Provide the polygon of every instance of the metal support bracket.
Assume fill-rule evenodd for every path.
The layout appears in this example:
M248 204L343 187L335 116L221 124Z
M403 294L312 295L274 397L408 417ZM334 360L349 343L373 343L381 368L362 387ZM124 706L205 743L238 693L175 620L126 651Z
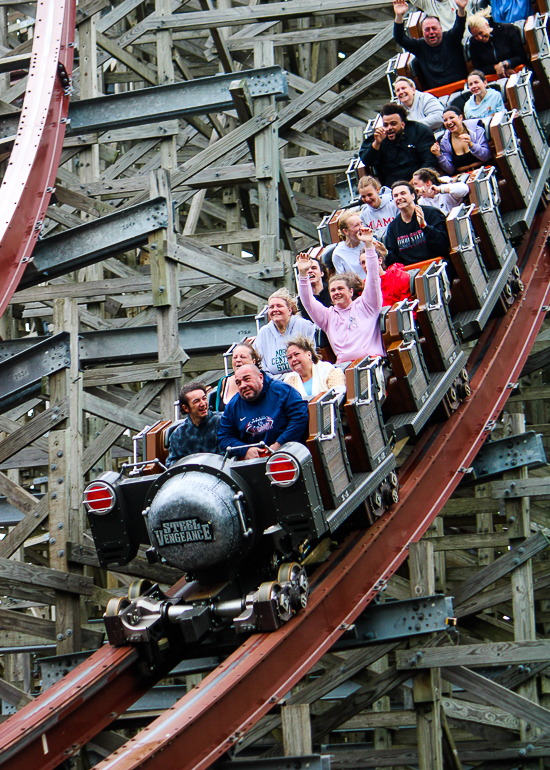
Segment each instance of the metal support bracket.
M82 134L100 130L105 131L193 115L215 114L234 107L229 87L235 76L234 72L163 86L159 86L92 99L72 102L69 110L70 132ZM277 100L287 99L288 95L287 74L278 66L241 71L238 80L245 80L251 97L275 96Z
M70 333L62 332L54 336L46 338L34 345L29 349L10 357L0 350L0 410L4 410L9 406L14 405L16 396L24 394L25 399L29 397L29 393L32 388L40 389L42 378L69 366L71 361L70 350Z
M452 624L453 616L452 597L447 597L441 594L401 601L387 601L381 604L371 604L359 617L333 649L354 648L370 643L409 637L417 635L445 630Z
M522 467L536 468L546 465L547 461L541 435L531 431L524 433L485 443L481 448L472 464L472 473L468 474L463 483L478 483L482 481L486 481L504 472Z

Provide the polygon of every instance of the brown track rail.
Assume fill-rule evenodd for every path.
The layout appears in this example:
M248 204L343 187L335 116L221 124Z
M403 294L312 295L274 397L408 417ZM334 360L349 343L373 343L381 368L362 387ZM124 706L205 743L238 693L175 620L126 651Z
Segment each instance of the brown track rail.
M54 185L62 149L69 103L69 92L62 80L65 74L72 74L74 45L76 0L38 0L35 32L26 92L14 145L0 190L0 314L4 312L30 259L44 220Z
M368 530L348 537L316 574L307 611L297 616L276 633L254 635L182 700L98 766L96 770L125 770L174 766L179 770L204 769L228 749L300 679L365 608L406 557L408 543L419 539L461 479L462 469L470 463L506 401L509 385L517 378L543 320L550 293L550 253L546 244L550 221L550 209L536 219L522 249L524 292L504 318L490 323L469 358L473 394L448 421L428 429L400 473L402 501ZM9 720L0 730L0 765L15 770L50 770L109 723L153 683L140 677L135 649L115 649L106 647Z

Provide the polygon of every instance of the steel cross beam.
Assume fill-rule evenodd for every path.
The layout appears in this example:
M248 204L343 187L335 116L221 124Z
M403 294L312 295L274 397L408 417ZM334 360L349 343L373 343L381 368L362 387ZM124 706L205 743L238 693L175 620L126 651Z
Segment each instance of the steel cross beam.
M73 133L87 133L99 130L109 130L194 115L201 115L220 112L225 109L233 109L234 105L229 89L230 83L237 77L236 73L228 73L163 86L159 86L75 102L70 105L68 132ZM273 96L278 100L286 99L288 95L287 74L278 66L238 72L238 80L245 79L252 97Z
M27 288L98 262L146 243L150 233L168 226L168 216L166 200L159 197L64 231L37 242L33 255L18 286L19 290Z
M233 746L272 706L280 700L333 644L381 590L407 556L409 543L420 539L460 481L465 467L469 466L509 396L508 384L516 380L543 321L550 292L550 254L546 241L550 227L550 209L545 210L521 253L529 255L523 270L524 292L504 318L491 322L473 350L469 362L473 394L448 421L427 430L400 472L402 500L365 531L351 534L315 574L308 608L272 634L255 634L175 706L97 766L95 770L154 770L171 764L182 770L204 770Z
M39 0L35 33L26 93L15 143L0 190L0 310L2 314L15 290L32 252L44 220L54 184L63 145L65 122L69 104L70 75L73 63L75 16L75 0Z
M158 357L157 326L144 326L79 333L80 362L85 365L154 359ZM190 355L205 354L213 355L225 352L234 342L256 334L255 316L249 315L179 323L179 338L181 347ZM0 362L25 351L30 351L39 343L50 338L46 337L12 339L0 342Z

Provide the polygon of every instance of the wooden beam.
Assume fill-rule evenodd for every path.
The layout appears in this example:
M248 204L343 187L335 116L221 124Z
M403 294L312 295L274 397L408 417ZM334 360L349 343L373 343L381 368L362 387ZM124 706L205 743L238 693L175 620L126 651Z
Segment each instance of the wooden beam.
M133 410L123 408L119 406L115 406L106 400L84 391L82 399L82 405L85 412L89 413L132 431L138 432L150 424L148 420Z
M550 641L538 640L510 643L448 646L449 647L426 648L419 652L415 650L400 651L396 652L397 660L397 669L416 669L435 668L453 665L462 666L527 664L531 662L537 662L550 661Z
M483 700L508 711L512 714L545 731L550 730L550 711L538 705L479 674L463 667L459 666L442 668L441 673L443 678L447 681L470 692Z
M88 596L92 595L93 580L82 575L70 574L56 570L46 569L21 562L0 558L0 578L5 584L24 585L30 585L36 587L43 587L60 591Z
M150 564L144 559L136 557L128 565L114 569L109 569L110 572L123 574L148 579L154 582L166 583L171 585L181 578L182 572L174 568L160 564ZM96 567L100 566L95 548L80 544L68 543L68 560L74 563Z
M169 362L167 363L142 363L113 367L99 367L94 369L86 370L82 373L84 388L123 384L127 383L163 380L181 376L182 362Z
M59 424L68 416L68 399L64 398L43 412L33 418L14 432L0 443L0 463L6 460Z
M0 609L0 629L15 631L28 635L51 640L56 640L56 625L55 621L35 617L29 614L11 610L4 609ZM81 629L83 645L89 649L94 649L102 645L105 635L104 631L97 631L82 627Z

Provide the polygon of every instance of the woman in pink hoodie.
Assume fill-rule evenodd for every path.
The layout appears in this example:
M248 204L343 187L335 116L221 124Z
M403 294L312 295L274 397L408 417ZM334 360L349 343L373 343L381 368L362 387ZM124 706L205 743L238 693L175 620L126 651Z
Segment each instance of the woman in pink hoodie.
M305 254L299 254L297 258L299 296L304 306L311 318L327 335L337 359L337 364L341 365L365 356L384 356L385 352L383 347L379 325L379 316L382 306L382 297L378 264L378 256L373 244L373 230L365 227L358 232L358 237L366 246L367 276L363 293L358 299L353 298L353 281L352 274L337 274L329 280L329 290L333 306L328 308L315 299L307 275L309 267L309 257Z

